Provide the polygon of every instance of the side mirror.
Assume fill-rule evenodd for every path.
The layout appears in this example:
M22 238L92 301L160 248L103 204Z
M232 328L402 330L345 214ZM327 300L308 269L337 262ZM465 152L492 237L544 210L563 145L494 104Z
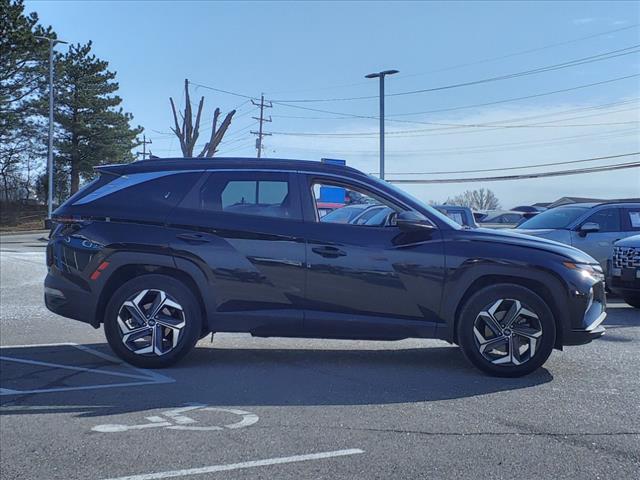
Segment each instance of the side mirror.
M404 211L397 214L395 220L396 225L403 231L430 230L437 229L424 215L414 211Z
M588 233L592 233L597 232L600 230L600 226L598 223L592 222L587 222L580 226L579 230L579 234L582 236L586 236Z

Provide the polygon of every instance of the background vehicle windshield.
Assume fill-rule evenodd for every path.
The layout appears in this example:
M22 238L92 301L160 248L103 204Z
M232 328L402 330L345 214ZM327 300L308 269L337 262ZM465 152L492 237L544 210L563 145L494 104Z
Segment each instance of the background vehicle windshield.
M588 209L587 207L565 207L561 208L557 208L545 211L520 224L517 228L522 229L565 229L571 224L580 216L585 213Z
M348 223L354 218L361 212L366 208L366 205L355 205L351 206L346 206L335 210L327 214L321 218L321 222L336 223Z

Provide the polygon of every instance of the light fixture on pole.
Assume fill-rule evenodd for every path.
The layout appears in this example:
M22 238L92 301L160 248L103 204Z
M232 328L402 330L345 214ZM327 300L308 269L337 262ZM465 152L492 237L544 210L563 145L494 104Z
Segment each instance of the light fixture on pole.
M384 101L385 97L384 88L384 76L399 73L399 71L392 69L366 75L365 78L380 78L380 95L379 93L380 101L380 131L379 135L380 151L379 153L380 157L380 166L379 175L382 180L385 176L385 144L384 121Z
M58 43L66 44L68 42L43 36L35 36L35 38L49 41L49 122L48 145L48 158L47 162L48 182L47 211L47 219L51 218L53 202L53 133L54 101L53 78L53 47Z

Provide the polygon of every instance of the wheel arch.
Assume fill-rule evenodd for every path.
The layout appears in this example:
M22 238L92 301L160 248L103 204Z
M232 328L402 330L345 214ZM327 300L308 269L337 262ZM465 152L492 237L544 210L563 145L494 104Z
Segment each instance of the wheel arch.
M470 276L464 284L464 288L460 288L454 296L456 301L451 301L451 295L449 301L445 302L445 318L447 322L444 338L454 343L458 343L457 334L457 326L460 313L466 302L477 292L486 287L500 283L520 285L531 290L545 301L553 314L557 329L556 338L554 347L561 350L563 343L563 332L568 327L569 315L563 296L566 288L553 274L545 272L531 272L527 275L520 272L507 270Z
M184 260L178 263L170 255L141 254L137 252L118 252L106 258L112 266L106 271L111 272L101 283L100 292L96 306L96 313L95 324L103 323L107 303L115 291L126 282L137 277L150 274L157 274L166 275L182 282L195 296L199 304L202 316L202 330L201 335L205 335L210 329L210 321L214 307L208 292L206 278L197 266L191 262Z

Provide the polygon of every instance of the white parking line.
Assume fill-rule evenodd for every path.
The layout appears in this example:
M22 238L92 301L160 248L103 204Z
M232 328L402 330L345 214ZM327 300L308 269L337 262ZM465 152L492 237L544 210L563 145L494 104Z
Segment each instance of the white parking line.
M219 472L273 465L299 462L352 455L364 453L362 449L346 449L341 450L302 455L275 458L229 464L215 465L204 467L153 473L111 478L106 480L153 480L185 476Z
M151 371L128 366L135 374L93 368L79 367L75 366L7 356L3 355L0 359L5 361L49 367L98 374L129 378L133 380L132 382L88 385L68 387L58 387L24 390L19 390L4 388L0 388L0 396L47 393L98 389L122 387L130 387L154 384L171 383L176 382L173 378ZM102 359L121 364L117 358L89 347L69 342L57 343L22 345L2 345L0 349L35 348L47 347L70 346L77 349Z

